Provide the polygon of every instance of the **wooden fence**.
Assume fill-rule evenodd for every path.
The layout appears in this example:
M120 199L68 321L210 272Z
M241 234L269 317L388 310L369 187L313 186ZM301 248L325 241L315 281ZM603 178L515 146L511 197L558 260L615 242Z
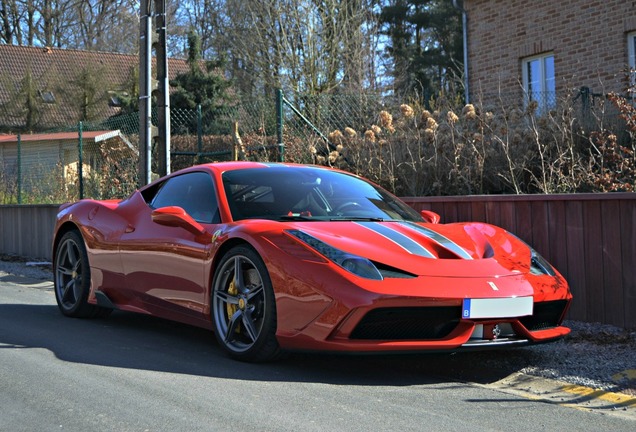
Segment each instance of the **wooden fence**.
M559 270L569 282L574 298L568 318L584 321L605 323L627 328L636 328L636 193L612 193L606 194L528 195L405 198L405 201L418 210L432 210L442 215L442 223L471 220L485 222L500 226L514 233L530 244Z
M514 233L530 244L553 264L569 281L574 297L568 318L583 321L605 323L627 328L636 328L636 193L614 193L608 194L526 195L404 198L406 202L418 210L432 210L442 215L442 223L462 221L480 221L500 226ZM0 253L11 253L30 257L51 259L51 237L57 205L27 205L23 206L0 206Z

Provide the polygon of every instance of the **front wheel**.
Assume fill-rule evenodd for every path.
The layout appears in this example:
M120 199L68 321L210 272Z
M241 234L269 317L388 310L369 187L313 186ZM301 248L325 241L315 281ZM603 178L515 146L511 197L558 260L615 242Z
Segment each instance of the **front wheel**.
M258 254L252 249L246 246L237 246L229 251L221 260L214 276L212 291L212 315L217 339L226 352L235 359L244 361L259 362L272 360L278 356L280 351L276 336L276 305L271 281L264 263Z
M54 273L54 287L57 304L61 312L66 316L82 318L106 317L112 310L87 303L90 287L90 271L87 252L81 235L76 231L70 231L63 235L57 244L53 265Z

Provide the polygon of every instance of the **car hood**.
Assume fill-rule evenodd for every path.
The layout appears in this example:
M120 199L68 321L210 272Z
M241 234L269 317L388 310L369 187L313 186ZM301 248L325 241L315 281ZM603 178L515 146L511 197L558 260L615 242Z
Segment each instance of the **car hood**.
M299 230L343 251L363 257L380 264L418 275L452 277L496 277L520 275L529 271L531 254L529 247L505 230L482 223L433 224L395 221L387 222L367 222L339 221L337 222L301 222L289 223L289 229Z

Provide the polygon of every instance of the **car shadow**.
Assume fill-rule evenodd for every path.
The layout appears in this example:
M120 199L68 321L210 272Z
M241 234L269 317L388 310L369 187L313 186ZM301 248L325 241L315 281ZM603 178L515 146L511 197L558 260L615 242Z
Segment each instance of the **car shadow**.
M497 381L518 370L528 352L524 349L453 354L443 353L396 355L339 355L315 353L289 353L276 362L256 364L238 362L227 357L217 343L212 332L194 327L139 314L116 311L108 318L88 320L67 318L60 313L55 305L13 304L0 304L0 356L3 349L46 349L61 360L69 362L231 379L264 381L305 382L367 386L402 386L445 383L456 385L464 381L484 383ZM500 366L494 368L489 365L495 363Z

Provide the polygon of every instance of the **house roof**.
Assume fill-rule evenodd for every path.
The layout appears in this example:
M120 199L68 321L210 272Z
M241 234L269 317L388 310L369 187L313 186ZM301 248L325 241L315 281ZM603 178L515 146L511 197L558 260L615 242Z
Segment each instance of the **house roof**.
M26 84L25 79L30 73L38 96L38 127L42 129L72 124L80 119L78 107L81 103L77 94L73 95L72 89L78 92L79 88L75 82L85 70L96 76L100 87L100 101L94 105L94 115L100 120L120 112L118 107L109 106L108 92L126 91L126 83L136 82L134 70L138 69L139 56L105 52L8 45L0 44L0 110L0 126L19 127L24 123L24 116L10 110L6 106ZM169 79L173 79L177 74L187 72L189 67L186 61L181 59L168 59L168 67ZM152 63L154 68L157 59L153 58Z
M108 139L117 138L121 140L126 146L136 153L138 153L138 149L130 143L130 141L122 134L120 130L104 130L100 131L86 131L82 133L82 140L92 141L96 143L108 140ZM78 140L79 136L78 132L58 132L56 133L26 134L20 135L20 139L21 143L53 141ZM0 144L7 143L17 143L18 139L18 135L0 135Z

